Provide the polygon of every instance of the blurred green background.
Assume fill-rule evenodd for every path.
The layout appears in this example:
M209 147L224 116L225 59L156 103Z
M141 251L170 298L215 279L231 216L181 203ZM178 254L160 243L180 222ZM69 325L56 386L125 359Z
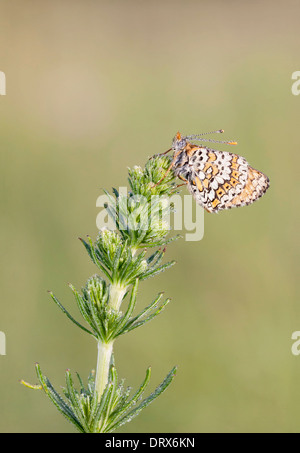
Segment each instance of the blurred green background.
M299 128L300 97L291 94L291 74L299 69L299 2L293 1L129 1L63 0L33 1L1 0L0 5L0 70L6 73L8 95L0 97L1 191L1 273L0 330L6 334L7 356L0 356L0 432L72 432L72 428L41 393L27 390L17 382L21 378L36 383L34 364L38 360L44 372L58 388L63 382L66 367L85 376L95 367L97 344L66 319L45 291L51 288L69 310L77 314L68 281L79 287L96 271L77 237L87 234L96 237L96 198L106 189L127 185L127 166L143 165L150 155L167 150L176 131L190 134L225 128L225 138L238 140L239 144L234 150L271 178L271 188L259 202L250 207L205 216L205 236L201 242L178 241L168 247L167 258L179 261L176 267L140 285L139 307L144 306L161 290L172 298L172 303L160 317L145 327L119 339L114 348L119 375L135 388L142 381L147 366L152 365L152 389L160 382L174 364L178 364L178 376L166 393L131 423L122 427L122 432L299 432L300 376L300 358L291 355L292 332L300 329L300 310L296 291L299 272L298 208Z

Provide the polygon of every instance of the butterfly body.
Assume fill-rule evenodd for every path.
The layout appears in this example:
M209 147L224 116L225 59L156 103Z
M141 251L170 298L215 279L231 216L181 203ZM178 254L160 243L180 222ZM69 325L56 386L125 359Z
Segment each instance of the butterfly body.
M248 163L245 158L233 153L214 150L200 145L196 145L189 142L188 137L183 137L178 133L173 140L172 149L174 152L172 164L173 169L176 175L186 183L188 189L194 197L197 203L208 211L214 213L224 209L248 205L252 203L263 195L269 187L269 180L267 176L251 167ZM229 144L236 144L236 142L222 142ZM212 141L207 139L202 141ZM189 136L193 138L198 136ZM196 138L198 141L202 138Z

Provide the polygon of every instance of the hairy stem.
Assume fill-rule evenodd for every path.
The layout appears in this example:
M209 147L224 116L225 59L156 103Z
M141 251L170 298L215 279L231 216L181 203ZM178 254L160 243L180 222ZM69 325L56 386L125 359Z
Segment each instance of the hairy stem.
M98 401L100 401L102 395L108 382L109 370L111 359L113 348L113 341L106 343L99 341L98 344L97 368L96 374L95 385L95 389L97 392L98 397Z
M123 298L127 290L127 287L121 286L117 284L111 284L110 288L110 292L108 306L112 309L116 311L119 311Z
M102 395L108 382L109 374L110 363L113 350L113 341L106 343L98 340L97 372L96 372L95 389L98 395L98 401L100 401ZM111 284L108 305L110 308L118 312L123 299L128 287L124 287L117 284Z

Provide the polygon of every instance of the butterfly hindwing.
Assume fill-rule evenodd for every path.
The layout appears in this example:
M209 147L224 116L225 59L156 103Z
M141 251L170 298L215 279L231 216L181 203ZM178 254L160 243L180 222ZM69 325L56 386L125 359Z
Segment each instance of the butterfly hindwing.
M175 166L175 173L180 177L184 176L187 180L187 185L189 190L199 204L209 212L217 212L221 210L250 204L263 195L269 186L269 180L264 174L250 167L246 160L242 157L232 153L217 151L204 147L200 147L194 146L191 152L185 153L184 159L181 164Z
M228 204L227 208L242 206L248 205L252 203L261 197L265 193L269 186L269 180L267 176L257 170L256 170L249 166L248 171L248 177L245 185L241 193L234 198Z

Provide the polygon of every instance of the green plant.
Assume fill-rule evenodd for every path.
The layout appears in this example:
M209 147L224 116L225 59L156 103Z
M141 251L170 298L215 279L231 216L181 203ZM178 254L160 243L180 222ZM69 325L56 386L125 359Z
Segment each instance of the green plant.
M166 239L169 232L168 217L172 208L169 199L176 187L174 174L171 172L161 181L172 160L168 156L156 156L147 162L145 168L135 167L129 170L129 182L131 191L126 196L113 189L113 195L106 192L108 202L105 207L116 228L111 230L106 228L101 229L95 242L89 237L85 240L81 240L88 254L105 278L97 275L90 278L80 292L70 285L85 326L77 321L63 306L55 295L50 291L52 299L68 318L77 326L96 340L98 347L98 354L96 372L92 371L88 378L86 387L77 373L78 384L76 388L70 370L66 371L65 379L64 398L55 390L50 381L42 372L40 366L36 363L36 369L39 385L31 385L22 381L27 387L44 391L57 408L82 433L100 433L111 432L132 419L162 393L170 384L176 372L176 366L171 370L163 381L150 396L141 399L150 379L151 369L147 369L145 378L139 389L131 397L131 389L124 387L124 381L119 382L113 356L113 346L117 338L145 324L160 314L171 299L163 300L163 293L158 294L156 298L138 314L134 315L139 282L163 272L174 264L174 261L162 264L166 249L164 245L177 238ZM127 302L127 308L123 310L123 304Z

